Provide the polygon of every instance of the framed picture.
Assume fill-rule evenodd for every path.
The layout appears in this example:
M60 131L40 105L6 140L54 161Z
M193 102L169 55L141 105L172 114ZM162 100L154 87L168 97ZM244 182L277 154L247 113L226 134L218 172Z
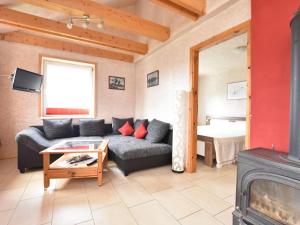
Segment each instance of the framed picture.
M245 81L239 81L241 82L228 83L227 86L227 97L229 100L233 100L246 99L247 95L247 82Z
M109 77L109 89L120 90L125 90L125 79L124 77L110 76Z
M151 87L159 85L159 70L157 70L148 74L147 75L147 86L148 88Z

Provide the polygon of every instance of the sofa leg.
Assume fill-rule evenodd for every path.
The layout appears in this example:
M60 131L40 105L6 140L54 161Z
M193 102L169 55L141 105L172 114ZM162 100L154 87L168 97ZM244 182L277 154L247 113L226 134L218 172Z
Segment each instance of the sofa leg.
M129 172L127 171L123 171L124 175L124 176L128 176L129 174Z
M24 168L19 168L20 173L25 173L26 169Z

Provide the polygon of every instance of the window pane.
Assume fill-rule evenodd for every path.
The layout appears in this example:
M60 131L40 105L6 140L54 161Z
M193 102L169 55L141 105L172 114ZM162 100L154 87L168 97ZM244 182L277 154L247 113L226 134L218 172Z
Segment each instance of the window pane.
M88 65L81 65L69 63L61 62L50 61L46 60L44 64L44 73L45 77L44 81L44 112L48 115L87 115L91 114L93 107L93 67Z

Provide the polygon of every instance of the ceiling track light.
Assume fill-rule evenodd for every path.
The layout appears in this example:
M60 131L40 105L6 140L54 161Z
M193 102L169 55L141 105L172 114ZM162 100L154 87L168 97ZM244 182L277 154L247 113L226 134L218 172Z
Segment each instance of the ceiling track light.
M72 29L74 24L74 21L81 21L82 23L82 27L85 29L87 29L90 23L90 21L98 21L97 24L97 28L99 29L103 29L104 27L104 20L101 18L90 18L90 16L88 15L84 15L81 17L70 17L66 25L68 29Z
M67 23L67 27L68 29L72 29L73 25L73 21L72 18L70 18Z

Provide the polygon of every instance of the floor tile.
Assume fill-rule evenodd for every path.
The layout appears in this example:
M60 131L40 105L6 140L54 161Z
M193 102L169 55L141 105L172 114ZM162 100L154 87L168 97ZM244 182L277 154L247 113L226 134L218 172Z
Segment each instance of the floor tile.
M186 197L193 201L197 204L202 208L212 215L215 215L228 208L232 205L231 204L227 202L213 194L199 187L194 187L183 190L182 192Z
M52 215L53 201L53 197L52 197L46 196L48 197L37 198L25 200L20 202L17 207L15 211L9 224L10 225L37 225L44 224L50 222L51 222Z
M142 176L136 177L134 179L144 187L147 192L152 193L167 189L171 187L169 184L162 179L159 178L161 177L150 175L146 175Z
M104 172L104 181L102 186L97 186L97 179L52 179L50 188L45 191L43 187L43 170L29 171L21 175L17 169L17 159L10 160L0 160L0 225L16 224L35 225L92 225L97 224L108 225L178 225L178 219L183 224L220 225L220 221L226 225L232 223L231 213L234 208L235 194L236 166L227 166L220 169L207 167L199 160L197 173L174 174L171 170L170 165L134 172L125 177L115 163L109 162L108 167Z
M119 196L115 190L111 183L106 183L99 187L98 185L96 188L88 188L86 189L86 193L88 198L89 204L92 210L100 208L114 204L120 202L121 200Z
M208 180L204 179L196 183L198 185L204 189L216 195L221 198L225 198L235 194L236 188L236 186L235 179L229 176L224 176L214 179L210 179Z
M170 173L172 170L172 166L170 165L164 165L166 166L156 167L150 170L157 175L163 175L170 174Z
M126 206L122 203L119 203L114 205L93 211L93 217L96 225L137 225L134 219Z
M13 170L13 171L7 174L2 180L0 184L0 190L7 190L13 188L25 188L29 182L32 176L30 173L28 173L20 174L18 170Z
M55 184L55 180L50 180L50 187L46 189L44 187L44 181L42 180L32 180L34 181L30 181L23 194L21 199L26 199L48 195L54 195Z
M9 221L12 216L14 211L12 210L7 210L9 211L4 211L0 212L0 225L8 225Z
M13 189L2 191L0 191L0 211L12 209L16 208L17 205L24 191L24 188L16 188L18 189Z
M82 180L80 179L56 179L56 182L54 194L55 198L73 197L76 196L83 194L84 194L84 185Z
M81 195L77 196L75 195L71 197L55 199L54 202L53 218L52 225L65 225L74 224L87 221L92 219L92 215L90 209L87 198L85 195Z
M215 216L216 219L225 225L232 225L233 216L232 215L233 210L234 212L234 207L230 207L232 208L227 209L220 213Z
M39 180L43 180L44 179L44 175L43 170L38 170L30 172L32 173L31 181Z
M200 207L196 204L183 196L181 193L176 191L172 189L168 189L163 191L154 193L153 195L158 202L171 214L177 219L179 219L189 215L196 212L200 210Z
M87 221L82 223L75 224L78 225L95 225L94 220L89 220L91 221Z
M180 224L156 201L152 201L147 203L146 203L130 208L130 210L135 218L138 224L141 225L178 225Z
M234 195L236 194L232 195L224 199L225 201L229 203L233 206L235 206L236 195Z
M202 210L185 218L179 221L183 225L223 225L219 222L213 217L204 211Z
M129 208L136 205L142 203L152 200L154 198L139 184L134 182L130 182L116 187L116 189L121 198Z
M17 159L15 158L11 159L8 159L0 160L0 173L3 174L7 174L11 172L15 169L16 169L17 163Z
M83 182L84 188L93 189L98 189L99 187L97 178L84 178L86 179L81 179ZM104 172L102 184L103 185L107 183L110 183L110 180L108 175L107 172Z
M115 166L113 167L109 167L108 176L113 185L115 186L127 183L128 181L129 183L129 179L128 177L130 176L124 176L123 172L116 167Z
M161 175L158 176L160 180L164 180L169 186L176 190L180 190L185 189L189 187L193 186L193 183L184 178L183 174L170 173L169 171L169 174L165 174Z

